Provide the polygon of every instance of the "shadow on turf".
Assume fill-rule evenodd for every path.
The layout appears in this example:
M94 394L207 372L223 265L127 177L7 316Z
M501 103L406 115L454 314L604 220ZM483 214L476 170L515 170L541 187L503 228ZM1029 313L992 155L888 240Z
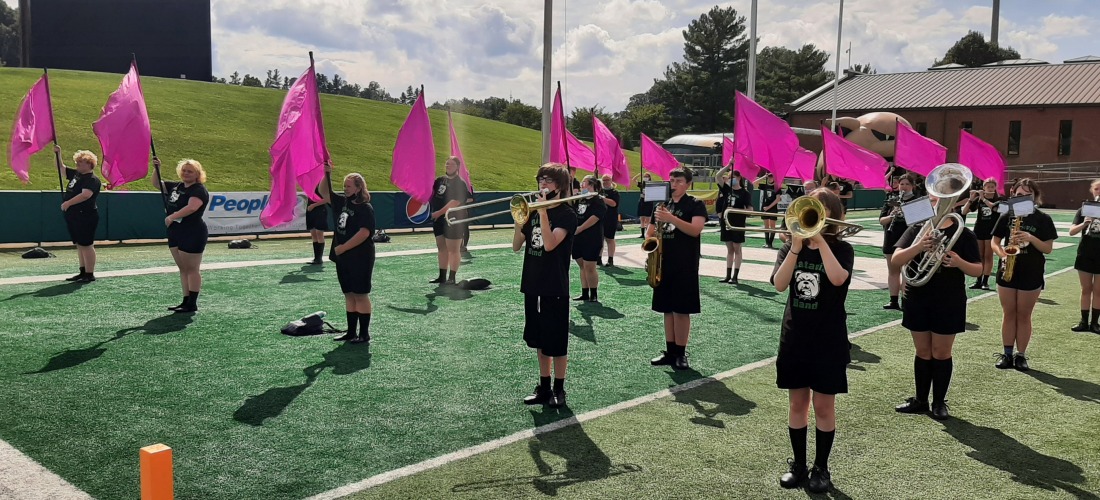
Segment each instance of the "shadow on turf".
M861 346L851 342L851 347L850 354L852 361L848 366L848 369L860 371L864 371L867 369L862 365L872 364L876 364L881 361L881 357L873 353L863 350Z
M45 366L37 371L25 373L28 374L42 373L71 368L95 359L103 355L106 351L105 345L135 332L143 332L148 335L159 335L184 330L188 324L193 323L193 314L177 314L173 313L149 320L144 325L120 330L111 338L100 342L88 348L66 350L56 354L47 362Z
M83 287L86 283L74 282L63 283L47 287L31 292L27 292L13 295L6 298L2 301L8 301L26 297L46 298L59 296L68 294L76 291Z
M284 275L280 281L280 284L291 284L311 282L318 282L322 280L313 278L308 275L312 274L323 273L323 266L319 265L307 264L302 266L300 270L291 271Z
M490 479L455 485L451 492L470 492L490 489L509 488L528 485L546 496L558 496L563 488L579 483L597 481L624 474L643 471L640 466L632 464L613 464L611 460L585 432L582 426L576 422L573 412L567 408L559 410L546 408L541 411L530 410L534 425L538 427L562 420L573 420L564 427L550 432L539 433L528 441L528 452L540 474L527 476L511 476L499 479ZM548 459L547 454L565 459L565 470L555 470Z
M1085 402L1100 403L1100 385L1090 382L1077 379L1059 377L1055 375L1032 369L1023 373L1035 379L1052 387L1060 393L1066 396Z
M1087 483L1082 469L1074 463L1055 457L1045 455L1036 451L997 429L979 426L957 417L944 421L944 431L948 433L962 444L974 450L966 454L973 459L1011 474L1013 481L1052 492L1061 489L1080 499L1098 499L1097 495L1081 489L1074 485L1083 485Z
M1059 303L1055 300L1043 297L1041 297L1037 299L1037 303L1047 305L1059 305Z
M570 333L575 336L583 340L593 343L597 343L594 330L594 317L605 319L621 319L626 316L613 308L604 305L598 302L581 302L577 308L585 322L584 326L570 320Z
M234 413L233 417L235 421L254 426L262 426L266 420L277 417L299 396L312 385L324 370L331 368L333 375L350 375L370 367L371 357L368 344L358 344L342 343L340 346L324 354L324 360L303 369L306 378L303 383L290 386L271 388L258 395L249 397Z
M708 379L703 384L688 390L675 393L673 398L679 403L692 406L699 415L689 419L694 424L718 428L726 428L726 420L717 418L720 413L733 417L747 415L757 406L755 402L743 398L737 394L726 385L710 377L703 377L701 373L693 369L687 370L674 370L668 373L672 380L678 385L703 378Z
M444 297L454 301L460 301L469 299L473 297L473 292L453 285L438 285L432 292L425 294L426 302L423 309L417 308L406 308L390 305L386 306L395 311L411 314L427 315L432 313L439 309L434 300L440 297Z

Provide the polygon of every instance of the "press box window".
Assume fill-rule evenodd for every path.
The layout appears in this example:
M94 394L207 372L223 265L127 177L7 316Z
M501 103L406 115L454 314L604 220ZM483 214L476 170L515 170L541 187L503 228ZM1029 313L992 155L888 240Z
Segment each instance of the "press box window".
M1060 122L1058 140L1058 156L1069 156L1071 153L1072 131L1072 120L1061 120Z
M1020 145L1022 125L1021 121L1010 121L1009 124L1008 145L1007 152L1008 155L1020 155Z

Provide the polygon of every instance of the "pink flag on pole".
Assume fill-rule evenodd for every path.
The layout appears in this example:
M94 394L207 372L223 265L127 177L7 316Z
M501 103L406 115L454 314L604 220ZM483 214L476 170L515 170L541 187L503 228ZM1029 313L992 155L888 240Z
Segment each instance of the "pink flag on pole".
M723 135L722 154L722 166L729 166L731 161L734 156L735 143L730 137Z
M971 169L975 178L986 179L991 177L997 180L999 188L1003 194L1009 188L1005 184L1005 177L1006 163L998 149L964 130L960 130L959 152L958 157L959 162Z
M149 171L151 140L151 131L136 62L132 62L130 70L124 77L118 89L110 95L102 110L100 117L93 125L93 131L98 138L102 149L102 172L107 181L108 187L118 187L132 181L146 177Z
M24 185L29 182L29 157L42 149L55 138L55 133L48 87L48 77L44 74L29 90L22 101L13 124L9 155L12 170Z
M391 182L414 199L426 204L430 201L435 174L435 150L430 123L422 91L414 103L406 120L399 131L393 152L391 176Z
M316 193L317 187L324 178L324 164L330 161L330 154L327 148L314 67L312 65L294 82L284 100L280 114L275 139L269 150L272 162L269 171L271 178L271 191L269 199L260 216L263 227L270 228L290 222L294 219L294 209L297 204L297 186L301 187L311 200L319 202L320 198Z
M796 152L790 168L786 173L785 178L797 178L804 182L814 179L815 170L817 162L817 155L812 151L799 147Z
M947 148L929 138L922 136L906 124L899 120L897 124L896 149L894 160L895 164L920 175L925 176L936 167L946 163Z
M596 171L595 158L593 151L566 129L560 89L556 91L554 103L552 108L550 148L549 161L554 162L589 171Z
M628 185L630 181L630 171L625 155L620 147L618 138L593 114L593 127L595 158L601 168L601 173L610 173L614 182L621 185Z
M734 154L741 157L735 161L735 169L750 178L757 174L756 166L771 172L779 180L788 170L799 146L797 137L786 122L737 91L735 99Z
M642 168L651 172L663 179L667 179L670 172L680 166L680 162L667 150L643 133L641 136L641 152Z
M824 143L824 150L827 173L837 177L857 181L867 188L881 189L886 188L885 175L887 168L887 161L880 155L853 143L837 135L826 127L821 127Z
M469 172L460 148L455 131L450 111L448 109L448 122L450 141L450 155L459 158L459 175L466 182L468 189L473 190L473 186L469 176Z

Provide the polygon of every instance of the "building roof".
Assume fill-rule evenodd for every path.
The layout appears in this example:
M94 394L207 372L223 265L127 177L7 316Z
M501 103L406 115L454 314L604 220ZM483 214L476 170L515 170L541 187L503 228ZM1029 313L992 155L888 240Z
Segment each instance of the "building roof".
M1100 64L1092 63L1069 64L1014 65L888 74L865 75L848 73L842 78L839 87L838 110L894 110L907 109L1082 105L1100 105ZM791 103L796 113L831 111L833 106L832 82Z
M1089 55L1087 56L1083 56L1063 61L1063 62L1068 64L1071 63L1079 63L1096 62L1100 62L1100 57L1096 56Z
M1008 59L985 64L982 66L1013 66L1028 65L1049 64L1048 62L1031 58L1024 58L1022 59Z

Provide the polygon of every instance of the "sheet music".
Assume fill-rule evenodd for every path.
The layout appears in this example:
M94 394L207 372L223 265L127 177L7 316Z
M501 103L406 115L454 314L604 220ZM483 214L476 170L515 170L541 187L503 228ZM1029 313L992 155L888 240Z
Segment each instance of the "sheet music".
M1094 218L1100 218L1100 203L1096 202L1084 202L1081 209L1083 217Z
M907 225L911 225L929 220L935 215L935 211L928 197L926 196L903 203L901 206Z
M1032 196L1023 196L1011 198L1006 202L1011 206L1013 214L1017 217L1024 217L1034 213L1036 207Z
M1006 214L1009 212L1009 208L1010 208L1008 204L1004 202L1001 202L997 203L996 208L997 213L1002 214Z
M666 203L670 197L670 184L667 182L646 182L644 188L644 198L646 202Z

